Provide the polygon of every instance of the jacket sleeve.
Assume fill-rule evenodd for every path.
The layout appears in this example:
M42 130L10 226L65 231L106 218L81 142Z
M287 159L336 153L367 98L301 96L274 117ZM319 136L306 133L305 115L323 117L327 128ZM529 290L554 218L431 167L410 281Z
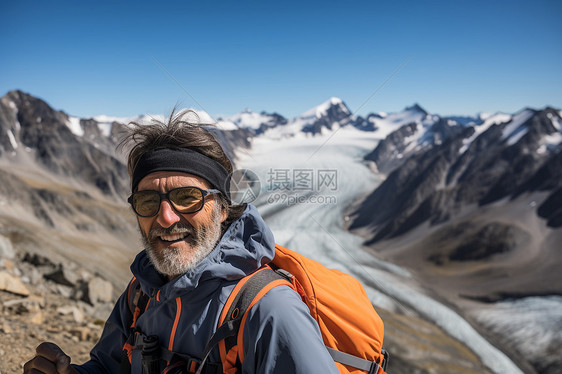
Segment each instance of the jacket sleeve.
M250 374L255 373L279 374L298 373L340 373L324 345L319 327L317 323L310 314L308 308L295 291L286 286L278 286L269 291L249 312L244 328L244 346L245 358L241 372Z
M123 346L129 334L129 327L132 322L132 316L128 305L127 290L119 298L116 303L112 312L106 322L101 336L98 342L90 352L90 360L81 365L72 365L80 374L118 373L120 364L123 354Z

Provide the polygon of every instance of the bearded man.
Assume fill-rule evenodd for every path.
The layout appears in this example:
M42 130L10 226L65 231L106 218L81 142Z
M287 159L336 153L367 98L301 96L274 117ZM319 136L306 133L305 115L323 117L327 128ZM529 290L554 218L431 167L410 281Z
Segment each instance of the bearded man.
M133 144L127 160L132 192L128 200L136 215L144 247L131 266L133 280L117 301L99 341L91 351L91 360L81 365L70 364L70 359L55 343L43 343L37 349L35 357L24 365L24 374L147 373L155 370L162 373L223 372L218 345L208 352L208 359L201 365L207 344L217 329L220 315L230 294L240 279L256 271L273 259L275 252L274 236L254 206L250 204L238 206L231 203L229 176L232 172L232 164L212 134L203 127L183 120L183 115L171 115L167 122L155 122L150 125L132 124L131 132L124 140L124 145ZM324 345L318 325L297 293L287 285L271 288L248 312L242 334L244 361L235 368L237 373L337 373L338 369ZM152 371L147 368L144 353L131 338L131 325L144 337L155 337L158 353L165 352L165 356L157 356ZM131 284L139 284L142 291L149 298L143 311L130 310Z

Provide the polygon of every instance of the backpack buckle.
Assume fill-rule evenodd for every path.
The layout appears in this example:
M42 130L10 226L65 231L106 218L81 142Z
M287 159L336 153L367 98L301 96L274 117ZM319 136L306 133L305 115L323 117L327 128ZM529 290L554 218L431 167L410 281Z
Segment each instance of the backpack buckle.
M190 357L187 359L186 366L187 372L191 374L196 372L199 367L201 363L201 360L194 358Z
M371 361L371 367L368 373L369 374L378 374L378 372L381 367L377 362L373 361L372 363Z
M385 372L387 371L387 367L390 355L388 351L384 349L381 349L381 354L384 356L380 365Z

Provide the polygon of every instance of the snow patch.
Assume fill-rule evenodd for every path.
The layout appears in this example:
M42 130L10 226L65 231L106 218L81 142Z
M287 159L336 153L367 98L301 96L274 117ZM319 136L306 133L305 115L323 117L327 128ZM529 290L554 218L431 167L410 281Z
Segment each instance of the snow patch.
M67 127L71 130L71 132L77 136L81 137L84 135L84 131L80 124L80 118L76 117L69 117L68 121L66 123Z
M226 131L230 131L235 130L239 128L235 123L229 120L219 120L217 123L217 127L222 130Z
M484 113L479 113L478 116L482 121L484 121L489 118L493 115L492 113L488 113L482 112Z
M541 145L537 148L536 153L541 155L546 153L547 152L547 148L545 144Z
M488 116L481 125L474 129L480 132L483 132L493 125L498 124L500 124L508 122L512 120L512 115L503 113L496 113L496 114ZM484 130L479 131L482 127L483 129Z
M510 146L515 144L529 131L529 127L520 127L511 134L508 139L507 144L508 145Z
M18 148L18 144L14 135L11 130L7 130L7 134L10 142L13 148L16 149Z
M518 114L514 116L510 123L508 123L503 130L501 139L504 140L512 137L516 137L518 141L520 138L519 133L524 130L519 128L535 113L532 111L527 109ZM507 142L511 144L516 144L516 140L514 143L511 139Z
M497 113L493 115L486 115L486 118L483 123L478 126L473 126L475 131L473 135L468 138L463 140L463 146L459 150L459 156L465 153L476 138L489 129L493 125L505 123L511 121L513 117L511 115L502 113Z
M548 296L546 297L529 297L512 301L505 301L496 303L493 309L486 310L477 314L477 319L495 333L507 336L520 352L525 352L530 355L539 354L550 351L555 352L562 343L562 335L559 328L562 324L562 296Z
M349 114L351 114L343 104L343 102L340 98L332 97L326 101L318 106L307 111L298 117L309 118L319 118L326 114L330 107L334 106L341 105L342 110L343 110Z
M113 126L113 122L98 122L97 126L103 136L108 137L111 135L111 131Z
M560 118L558 117L553 116L550 112L549 114L550 115L549 117L554 128L558 130L558 131L562 131L562 122Z
M376 129L375 133L376 133L378 138L382 139L386 138L389 134L403 126L412 123L420 124L423 120L425 124L433 124L431 116L427 116L423 113L413 110L407 110L399 113L393 113L385 115L383 119L375 118L371 120L371 121Z
M539 154L543 154L550 150L554 150L555 149L561 144L562 144L562 133L558 132L559 133L554 133L549 135L545 135L539 142L539 146L536 151Z
M103 115L99 115L92 118L99 123L108 123L117 122L121 123L126 124L138 118L139 117L119 117Z
M463 139L462 144L463 142L463 144L459 150L458 154L461 155L465 153L468 149L470 145L473 141L475 139L470 139L471 138L467 139Z

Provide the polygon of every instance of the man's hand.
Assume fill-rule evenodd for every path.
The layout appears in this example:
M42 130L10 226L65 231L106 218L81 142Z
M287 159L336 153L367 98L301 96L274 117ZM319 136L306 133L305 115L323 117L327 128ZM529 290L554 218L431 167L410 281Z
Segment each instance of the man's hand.
M76 370L70 365L70 357L65 354L60 347L53 343L45 342L36 347L36 356L24 365L24 374L38 374L42 373L47 374L78 374Z

